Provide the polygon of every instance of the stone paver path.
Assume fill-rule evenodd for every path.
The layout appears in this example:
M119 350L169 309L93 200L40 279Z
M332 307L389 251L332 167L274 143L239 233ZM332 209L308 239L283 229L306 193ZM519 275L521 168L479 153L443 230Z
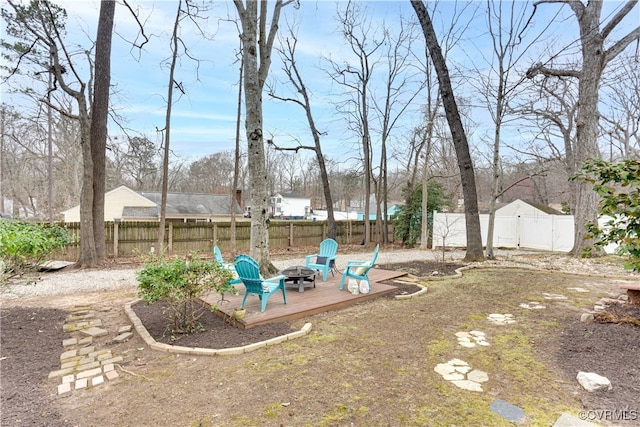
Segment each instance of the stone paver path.
M488 346L490 345L486 338L486 334L483 332L474 330L467 332L462 331L455 334L457 338L459 345L466 348L472 348L477 346L475 345L484 346Z
M458 387L466 390L482 392L483 390L481 384L489 380L488 374L486 372L472 369L467 362L459 359L452 359L448 361L449 362L437 364L434 370L445 379Z
M72 309L65 320L63 331L69 333L70 337L62 341L63 351L60 357L60 369L53 371L49 374L49 379L61 378L61 382L58 386L58 395L70 394L74 390L79 390L97 386L116 379L119 375L115 369L116 364L123 361L123 357L114 355L110 349L101 348L107 343L97 346L99 339L110 336L109 331L103 328L102 320L96 317L95 311L89 306L79 306ZM119 328L113 341L122 342L132 336L130 324Z
M516 321L513 314L507 314L493 313L489 315L488 314L487 318L490 322L494 324L501 325L512 324L516 322Z
M532 310L546 309L546 306L538 302L532 301L531 302L519 304L519 307L527 309Z

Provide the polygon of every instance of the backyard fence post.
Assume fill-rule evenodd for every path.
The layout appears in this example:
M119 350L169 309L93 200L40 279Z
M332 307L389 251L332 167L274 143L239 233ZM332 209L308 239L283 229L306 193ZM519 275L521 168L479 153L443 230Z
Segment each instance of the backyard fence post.
M118 250L119 230L119 226L120 220L114 220L113 242L113 246L114 258L118 258Z
M168 250L170 254L173 254L173 223L171 222L169 222L169 227L167 236L168 238Z
M289 247L293 247L294 245L294 229L293 222L291 222L289 226Z

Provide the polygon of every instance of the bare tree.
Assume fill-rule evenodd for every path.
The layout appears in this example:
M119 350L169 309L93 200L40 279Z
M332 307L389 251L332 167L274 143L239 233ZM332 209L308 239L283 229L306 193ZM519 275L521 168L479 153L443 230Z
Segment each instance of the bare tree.
M383 90L373 98L374 109L377 114L379 128L378 132L381 146L380 151L379 176L376 180L376 223L377 235L381 237L384 243L388 243L388 198L389 188L387 147L392 134L401 119L412 105L414 100L426 86L425 80L418 77L420 72L412 62L410 54L415 37L412 25L406 28L401 16L398 32L394 34L387 30L387 51L382 55L387 65Z
M604 106L601 112L602 124L602 133L608 141L608 147L602 147L608 151L608 159L612 162L625 159L631 159L640 157L640 107L640 65L637 59L628 54L618 58L612 68L612 72L604 76L603 85L605 92L603 102Z
M310 97L295 59L295 51L297 43L297 38L290 27L290 37L283 40L283 47L278 50L283 61L283 69L298 96L286 97L278 95L270 88L269 95L276 99L284 101L292 102L304 109L311 134L314 142L314 146L305 146L301 145L292 149L297 153L299 149L305 149L312 150L315 154L319 169L328 216L327 223L327 233L328 237L335 239L337 235L337 228L335 220L332 197L325 160L322 152L320 136L323 134L316 126L312 110Z
M115 7L115 0L103 0L100 4L99 18L96 39L95 68L95 79L93 87L93 100L91 110L90 138L91 144L91 154L93 165L93 178L92 182L93 188L93 230L96 255L95 259L81 256L80 263L92 266L96 261L100 262L106 258L106 245L104 221L105 170L106 166L107 125L109 110L109 101L111 74L111 52Z
M614 15L606 22L601 17L604 1L590 1L585 4L578 0L542 0L534 3L534 7L546 3L558 3L568 5L575 15L579 26L582 64L578 69L567 69L548 67L539 62L528 70L527 76L531 78L540 75L578 78L578 104L576 124L576 136L577 140L575 156L577 162L582 162L592 158L600 158L598 142L599 110L599 91L602 75L606 66L633 42L640 39L640 25L616 41L607 40L628 14L637 17L637 13L631 13L639 1L631 0L624 2ZM590 222L596 221L598 216L598 195L592 190L592 185L586 182L580 182L576 185L577 189L576 205L572 209L575 213L574 246L571 252L574 256L581 256L585 249L593 246L593 239L588 237L586 225Z
M110 71L109 62L111 37L106 33L111 32L114 1L104 2L101 7L97 40L100 52L96 59L103 68L94 76L95 64L91 62L90 51L84 51L90 66L90 74L88 79L83 79L71 52L64 44L64 18L66 14L63 9L49 2L32 2L27 6L8 1L12 11L2 8L2 15L7 23L7 31L17 42L11 45L5 43L4 48L13 53L16 61L7 78L22 72L29 64L35 68L34 77L43 81L42 77L51 74L53 86L49 88L47 94L60 89L75 100L78 110L76 114L68 115L80 122L80 144L82 148L83 175L80 205L81 220L79 265L89 267L96 265L104 255L104 249L97 241L105 230L97 231L105 217L99 215L104 209L103 203L97 214L93 210L100 204L95 194L95 184L101 189L105 186L97 181L104 180L104 171L97 168L104 168L104 154L98 153L106 145L106 112L108 108L108 92ZM60 113L65 114L59 105L54 105L49 96L45 96L40 100ZM92 134L92 108L98 108L95 127ZM94 95L94 77L100 91ZM98 138L94 143L92 136Z
M280 13L283 7L289 4L294 0L276 0L271 15L270 25L267 31L268 15L268 8L266 0L252 1L233 0L243 28L241 36L244 73L244 89L246 116L245 124L248 149L249 176L251 192L251 256L257 260L263 273L267 273L275 268L270 264L268 237L268 199L263 134L262 93L271 63L271 52L278 28Z
M176 12L170 44L171 56L169 68L169 77L167 87L167 104L165 112L165 121L164 128L160 130L163 136L163 150L161 200L159 220L158 239L157 244L162 254L164 251L164 241L167 195L169 184L169 160L171 153L170 147L171 131L171 117L174 100L174 93L176 89L182 94L186 94L186 90L182 82L177 81L175 75L177 62L182 52L191 59L195 59L190 54L182 38L179 34L181 23L184 19L189 19L204 38L205 36L196 21L202 10L189 0L184 0L184 8L182 0L179 0Z
M465 260L470 261L478 261L484 259L478 208L474 169L465 132L452 89L446 62L444 58L433 27L430 16L422 0L411 0L412 5L421 24L429 53L438 77L440 93L456 151L463 190L467 239L467 246Z
M487 0L487 10L489 34L492 42L492 57L484 59L490 66L490 70L477 70L481 81L479 91L487 106L493 122L493 142L491 195L489 201L489 218L486 245L486 257L494 260L493 243L496 205L500 191L501 165L500 149L502 141L502 128L506 124L510 101L517 95L515 91L522 80L512 82L511 76L516 71L515 67L527 49L523 44L524 33L527 29L529 23L526 12L527 3L512 2L508 3L501 1Z
M575 123L577 106L576 85L570 80L547 77L528 89L522 94L523 104L513 109L513 113L532 122L530 126L523 124L522 129L530 128L533 135L531 145L527 147L520 147L509 144L505 145L519 155L523 155L537 163L556 164L561 163L563 167L565 185L555 184L557 190L568 188L563 197L568 201L570 207L574 207L576 194L574 181L569 181L569 177L576 172L575 150L576 138L576 128Z
M170 43L171 47L171 60L169 68L169 77L167 87L167 103L165 113L165 124L162 130L164 153L163 151L162 172L161 202L160 209L158 235L157 245L161 255L164 253L164 239L167 197L169 176L168 177L169 167L171 128L171 115L173 104L174 86L183 91L182 87L175 79L175 71L177 59L179 55L179 43L181 43L178 34L181 18L183 14L182 7L182 0L179 0L175 17L171 39Z
M346 100L337 107L348 115L348 122L351 129L360 139L360 146L362 150L362 160L364 171L364 234L363 245L370 241L371 231L369 216L371 210L370 199L372 192L373 166L372 141L370 95L374 69L380 60L377 53L384 45L386 40L386 33L374 34L371 21L367 19L359 3L349 1L343 11L339 13L340 29L341 33L356 61L355 66L347 62L339 63L330 59L331 77L334 81L346 89Z

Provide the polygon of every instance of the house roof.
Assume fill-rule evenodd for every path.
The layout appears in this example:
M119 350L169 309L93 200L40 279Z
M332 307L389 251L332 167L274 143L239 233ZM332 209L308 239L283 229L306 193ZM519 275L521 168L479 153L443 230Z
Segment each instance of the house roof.
M311 199L303 194L296 192L290 192L288 193L279 193L282 197L289 198L309 199Z
M166 213L169 215L216 215L222 216L229 215L231 211L230 205L231 195L219 195L200 193L167 193ZM154 208L143 208L127 207L123 213L123 217L130 210L132 214L143 214L140 216L145 216L152 213L152 209L156 209L154 216L158 217L159 208L162 196L161 192L150 192L140 191L138 193L158 205ZM240 208L236 203L235 208L236 214L243 214Z

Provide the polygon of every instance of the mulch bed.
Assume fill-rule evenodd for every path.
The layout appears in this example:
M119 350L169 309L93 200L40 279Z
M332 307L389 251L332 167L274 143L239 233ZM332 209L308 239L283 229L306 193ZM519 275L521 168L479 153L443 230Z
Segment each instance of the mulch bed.
M574 317L564 322L562 333L556 345L552 346L555 350L553 357L557 365L565 375L565 380L574 384L578 372L593 372L609 379L614 387L609 391L587 392L583 390L579 396L584 408L614 411L622 411L611 415L619 418L601 421L616 421L616 425L637 425L640 418L640 327L634 325L633 322L640 322L640 306L613 304L597 315L595 321L584 323ZM621 317L627 320L620 321Z
M0 425L5 426L19 425L23 426L40 426L55 427L73 425L62 418L51 404L50 396L40 385L50 372L60 368L60 357L63 339L69 335L62 331L67 312L62 310L34 307L13 307L0 310L1 323L0 346L1 353L0 374L2 385L0 396ZM19 424L15 420L20 420Z

